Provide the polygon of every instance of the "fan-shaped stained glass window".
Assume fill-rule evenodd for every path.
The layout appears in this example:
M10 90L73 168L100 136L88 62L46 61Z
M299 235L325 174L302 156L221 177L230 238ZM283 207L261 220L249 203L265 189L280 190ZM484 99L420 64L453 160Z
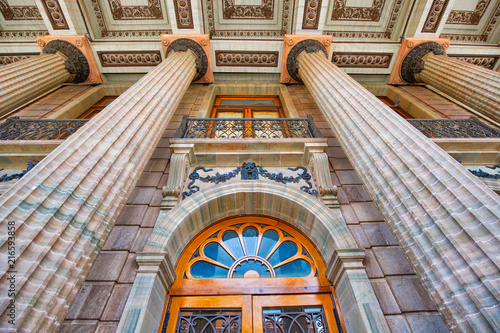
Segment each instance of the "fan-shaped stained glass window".
M298 240L279 228L272 226L254 223L246 223L231 226L218 231L201 243L192 256L187 267L185 277L190 279L225 278L273 278L296 277L311 277L316 275L316 268L310 255Z

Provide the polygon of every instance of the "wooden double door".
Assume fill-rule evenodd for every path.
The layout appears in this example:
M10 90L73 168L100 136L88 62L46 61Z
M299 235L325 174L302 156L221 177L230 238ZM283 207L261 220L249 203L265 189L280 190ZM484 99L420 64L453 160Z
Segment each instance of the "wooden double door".
M310 333L337 333L338 330L330 293L319 293L317 294L276 295L241 295L219 296L183 296L171 298L168 326L166 332L171 333L175 332L182 333L249 333L274 332L293 333L297 332Z

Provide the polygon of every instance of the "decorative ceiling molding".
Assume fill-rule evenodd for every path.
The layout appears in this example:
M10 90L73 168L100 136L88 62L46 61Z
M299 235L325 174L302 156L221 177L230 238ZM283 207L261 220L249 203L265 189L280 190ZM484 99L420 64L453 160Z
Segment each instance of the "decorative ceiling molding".
M458 55L448 54L448 56L459 60L463 61L489 69L494 69L495 66L500 56L488 55Z
M234 66L257 67L277 67L278 65L279 52L275 51L225 51L220 50L216 51L215 50L216 66Z
M59 3L58 0L41 0L42 4L46 12L49 19L54 30L69 30L69 27Z
M274 0L262 0L261 5L236 5L234 1L222 1L222 10L224 19L272 19L274 15Z
M487 42L488 38L495 29L500 21L500 1L499 1L494 11L494 14L490 18L484 29L481 34L477 35L465 34L441 34L440 37L443 38L447 38L452 41L459 42Z
M23 20L42 20L41 15L36 5L32 6L10 6L7 0L0 0L0 11L6 21Z
M334 20L365 21L379 21L381 16L382 11L386 0L373 0L371 7L350 7L346 5L347 0L334 0L334 6L331 19Z
M392 59L393 53L375 53L353 52L334 52L332 55L332 61L336 66L341 67L373 68L388 68Z
M1 54L0 55L0 66L6 65L35 56L39 55L41 53L21 53L11 54L3 53Z
M428 33L435 33L438 28L444 13L445 12L449 2L449 0L434 0L432 4L421 32Z
M263 13L251 18L250 14L231 14L231 19L226 20L229 21L235 19L241 20L245 18L258 21L270 20L267 16L274 19L281 18L281 25L275 29L248 30L247 26L240 26L240 29L229 29L225 30L217 28L215 18L219 16L214 7L214 0L206 0L203 3L205 13L204 18L206 21L205 32L215 38L246 38L279 39L283 38L285 34L290 33L293 25L293 12L295 5L295 0L283 0L277 3L282 6L282 14L273 15ZM269 0L263 0L264 5L270 3ZM240 17L237 15L250 15L247 17ZM225 7L229 9L233 7ZM274 0L271 2L275 4ZM222 14L227 16L228 14Z
M318 29L320 14L321 10L322 0L305 0L304 13L303 18L302 29Z
M451 11L446 22L448 24L458 24L475 25L479 24L480 21L484 14L486 9L491 1L489 0L479 0L474 10L472 11Z
M121 0L108 0L111 12L114 20L148 20L163 19L163 16L161 8L160 0L148 0L148 5L139 6L124 6L121 4Z
M100 61L102 67L125 67L148 66L155 66L162 62L161 55L160 51L154 50L149 51L98 51L97 54Z
M0 38L23 38L30 39L35 38L38 36L42 36L49 35L49 32L44 30L35 30L31 31L21 30L7 30L3 31L0 31Z
M330 35L334 38L339 39L353 38L366 39L390 39L396 25L396 22L401 12L401 8L403 4L403 0L395 0L391 11L391 15L386 27L385 31L381 32L367 31L324 31L325 34Z
M97 21L97 26L100 31L101 37L105 38L108 37L133 37L137 38L158 37L162 34L172 33L171 29L155 30L108 30L101 7L99 0L90 0L92 5L93 13Z
M191 2L190 0L174 0L175 11L177 24L178 29L193 29L194 27L193 22Z

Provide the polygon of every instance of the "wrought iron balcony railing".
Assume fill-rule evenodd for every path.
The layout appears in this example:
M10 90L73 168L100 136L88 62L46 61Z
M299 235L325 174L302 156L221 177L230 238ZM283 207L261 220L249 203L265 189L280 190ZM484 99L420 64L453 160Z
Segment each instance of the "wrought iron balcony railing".
M426 136L430 138L500 138L500 131L483 123L475 117L472 117L468 119L407 119L411 124L419 130Z
M0 125L0 140L63 140L67 138L88 122L88 119L70 119L66 120L58 119L20 119L17 117L11 117L1 124Z
M232 139L257 138L265 139L272 138L315 138L322 137L320 132L314 123L311 116L304 118L282 118L278 119L256 118L233 118L229 119L217 118L190 118L184 116L181 124L174 136L176 138L199 138Z

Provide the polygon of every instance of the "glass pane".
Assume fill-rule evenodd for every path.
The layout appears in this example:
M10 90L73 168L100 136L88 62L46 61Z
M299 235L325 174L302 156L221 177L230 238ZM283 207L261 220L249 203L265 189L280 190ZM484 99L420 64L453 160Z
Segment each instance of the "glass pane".
M263 258L266 258L279 239L279 235L276 231L272 230L268 230L264 232L259 250L258 255Z
M202 261L199 261L192 265L190 270L191 274L194 278L201 278L199 279L208 278L226 278L227 276L228 270L221 267L216 266L210 263Z
M306 261L302 259L298 259L291 262L275 269L276 277L303 277L308 276L311 272L311 268L310 264Z
M232 333L241 332L241 309L223 309L219 310L213 309L206 309L194 310L182 309L180 312L176 328L176 332L181 333Z
M218 110L217 113L216 117L219 118L225 119L230 118L244 118L244 112L242 111L230 111L232 110L224 111Z
M256 228L252 227L248 227L243 230L243 238L247 255L256 255L258 236L258 231Z
M236 258L238 259L244 256L244 253L238 236L236 232L229 230L231 231L227 231L223 234L222 239L225 244Z
M263 309L263 326L264 332L288 332L327 333L328 329L324 322L324 315L322 309L317 307L308 309L309 308L297 307L285 307L283 308L273 308Z
M230 256L222 247L220 244L211 242L211 243L206 244L203 250L204 250L205 256L212 259L229 267L233 264L234 260Z
M261 262L257 261L249 260L250 261L245 261L240 264L235 270L233 274L233 278L244 278L247 273L246 277L259 278L257 277L264 278L270 278L271 276L270 272L267 269ZM254 273L258 273L258 275Z
M229 105L248 106L272 106L276 105L274 99L221 99L220 101L220 105Z
M271 256L268 261L273 266L274 266L291 257L297 254L298 248L296 244L290 241L286 241L281 244L278 248Z
M260 111L252 110L253 119L254 118L260 118L273 119L280 118L279 112L275 111Z

